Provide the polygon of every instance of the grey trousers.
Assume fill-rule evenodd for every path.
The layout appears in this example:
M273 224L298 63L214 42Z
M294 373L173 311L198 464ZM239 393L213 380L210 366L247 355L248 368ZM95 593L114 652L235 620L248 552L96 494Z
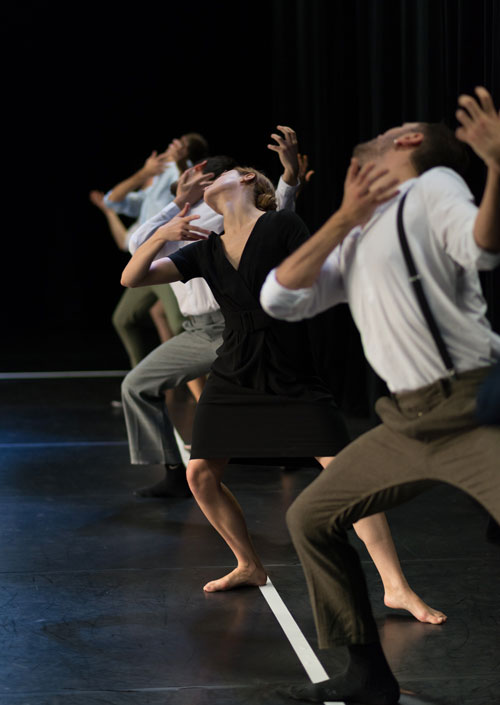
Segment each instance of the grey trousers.
M300 495L288 511L287 518L290 531L304 570L314 614L320 647L372 643L379 639L370 606L366 585L358 555L348 541L346 529L360 519L400 504L438 483L447 483L461 489L482 504L498 522L500 518L500 427L478 426L475 413L477 389L490 367L463 373L458 380L448 383L438 382L415 391L379 400L375 409L384 422L346 447L319 476Z
M207 373L216 357L216 350L222 343L222 334L224 327L224 319L219 310L213 313L190 317L184 321L184 331L156 348L128 373L122 384L122 399L128 436L131 464L173 464L181 462L181 458L165 403L164 391L196 378Z

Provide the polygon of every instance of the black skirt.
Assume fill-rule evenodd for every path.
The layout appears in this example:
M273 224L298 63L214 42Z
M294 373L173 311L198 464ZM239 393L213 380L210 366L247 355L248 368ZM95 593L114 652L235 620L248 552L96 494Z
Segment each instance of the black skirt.
M336 455L350 440L343 417L331 399L315 402L268 394L233 384L212 374L206 385L197 407L193 431L191 459L214 458L259 458L328 457Z

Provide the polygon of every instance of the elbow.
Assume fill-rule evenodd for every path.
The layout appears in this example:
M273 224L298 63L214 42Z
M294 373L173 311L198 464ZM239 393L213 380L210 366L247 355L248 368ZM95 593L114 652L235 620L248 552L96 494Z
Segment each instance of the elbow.
M126 272L122 273L122 274L120 282L123 287L130 288L135 288L137 285L129 275L128 276Z

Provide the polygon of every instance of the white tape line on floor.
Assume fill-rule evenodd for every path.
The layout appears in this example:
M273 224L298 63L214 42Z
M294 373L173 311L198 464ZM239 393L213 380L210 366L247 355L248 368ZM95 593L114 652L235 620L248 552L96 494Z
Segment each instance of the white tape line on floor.
M289 611L270 579L268 578L267 584L259 587L270 608L284 632L311 681L315 683L328 679L328 675ZM337 701L328 701L323 705L345 705L345 703Z

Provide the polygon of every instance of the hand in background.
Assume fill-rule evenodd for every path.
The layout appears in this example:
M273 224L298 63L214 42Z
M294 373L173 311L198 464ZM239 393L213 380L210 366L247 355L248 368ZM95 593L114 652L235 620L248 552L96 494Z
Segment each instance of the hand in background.
M281 163L284 169L283 178L286 183L291 186L295 186L298 181L299 170L298 149L298 143L295 131L292 128L278 125L277 129L283 134L281 135L274 133L270 135L277 143L277 145L272 144L268 144L268 149L277 152Z
M167 152L159 154L154 150L145 162L143 167L141 171L143 176L147 179L153 177L162 173L165 169L168 161Z
M214 175L211 171L205 174L203 170L207 162L205 161L187 169L179 178L177 185L175 203L181 208L188 202L193 204L198 202L203 196L204 190L213 180Z
M478 87L474 90L480 102L471 96L461 95L458 100L460 107L455 114L462 126L457 128L456 133L457 138L467 143L488 166L500 172L500 114L496 110L490 93L483 87Z
M89 194L89 200L97 207L102 211L106 213L109 209L104 202L104 192L97 190L92 190Z

